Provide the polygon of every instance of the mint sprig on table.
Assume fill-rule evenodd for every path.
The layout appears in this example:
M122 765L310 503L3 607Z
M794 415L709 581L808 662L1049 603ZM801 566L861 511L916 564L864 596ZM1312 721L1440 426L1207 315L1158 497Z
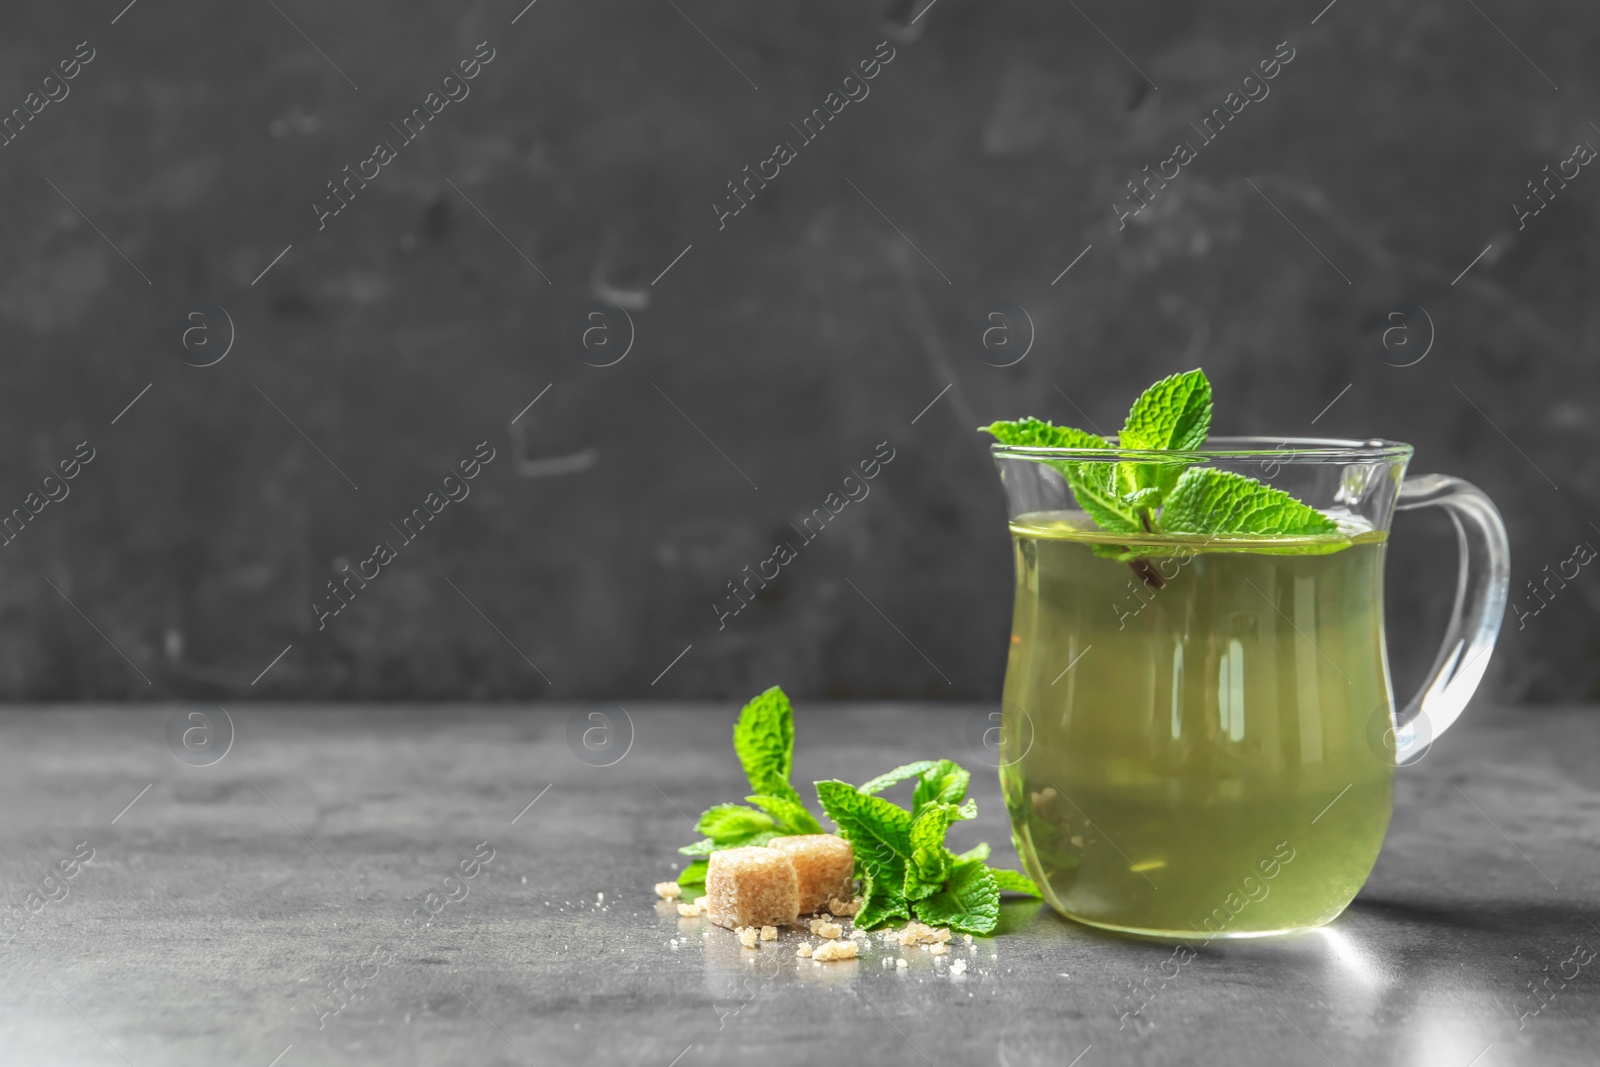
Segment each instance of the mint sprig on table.
M1235 472L1199 466L1193 458L1175 456L1169 460L1154 458L1137 462L1039 460L1062 473L1084 513L1109 533L1232 536L1314 536L1338 533L1338 526L1328 517L1284 491ZM1192 452L1200 449L1209 434L1212 411L1212 390L1203 370L1197 369L1164 378L1144 391L1132 407L1115 445L1095 434L1033 418L996 422L981 428L1006 446ZM1116 545L1094 545L1097 554L1136 563L1149 551ZM1159 577L1141 572L1146 581L1160 583Z
M955 822L976 818L976 802L966 797L970 774L951 760L924 760L901 766L858 787L834 779L815 783L821 806L854 850L865 902L854 923L860 929L874 929L897 919L919 921L981 936L994 932L1002 890L1039 896L1039 889L1023 873L987 867L987 843L957 855L945 845L946 833ZM794 742L793 707L781 689L773 686L744 707L734 731L734 748L755 794L745 798L756 807L722 803L703 812L695 827L707 837L678 851L697 858L676 878L680 887L704 885L707 855L725 848L764 845L777 836L826 833L790 783ZM910 811L878 795L894 784L916 779Z
M857 926L868 930L898 919L949 927L964 933L989 934L998 923L1000 894L1004 890L1039 896L1038 887L1022 873L986 866L989 848L986 842L958 855L945 845L946 833L955 822L976 818L976 802L965 797L971 774L950 760L912 762L857 787L838 780L817 782L816 789L824 810L855 849L858 873L863 883L863 905L855 920ZM916 778L912 807L909 811L877 795L892 784Z
M793 709L787 697L779 687L772 687L744 706L733 734L734 747L754 794L744 798L756 807L730 803L713 806L700 816L695 829L707 837L679 850L681 854L702 858L720 849L764 845L775 837L827 832L808 810L790 781L794 743ZM707 861L697 858L676 879L680 886L703 885Z

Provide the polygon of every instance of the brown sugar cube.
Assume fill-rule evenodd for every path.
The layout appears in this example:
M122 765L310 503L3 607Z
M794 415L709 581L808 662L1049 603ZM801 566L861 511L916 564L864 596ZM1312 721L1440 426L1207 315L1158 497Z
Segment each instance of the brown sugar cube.
M855 860L851 845L836 835L818 834L778 837L769 842L767 848L784 852L793 863L799 880L799 914L810 914L825 908L831 896L848 900L852 898Z
M740 847L713 852L709 857L703 898L706 915L717 925L730 929L794 924L799 914L799 889L795 867L786 853L758 847Z

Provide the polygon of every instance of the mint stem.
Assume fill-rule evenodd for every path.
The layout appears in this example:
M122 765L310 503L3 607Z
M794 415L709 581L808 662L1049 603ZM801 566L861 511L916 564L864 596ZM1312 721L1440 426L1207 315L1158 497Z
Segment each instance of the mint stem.
M1153 590L1159 591L1164 588L1165 582L1148 558L1140 557L1128 562L1130 567L1138 578L1147 586ZM1149 509L1140 509L1139 518L1146 532L1153 532Z
M1158 591L1164 588L1165 582L1149 559L1142 557L1129 561L1130 567L1138 578L1146 585L1152 589Z

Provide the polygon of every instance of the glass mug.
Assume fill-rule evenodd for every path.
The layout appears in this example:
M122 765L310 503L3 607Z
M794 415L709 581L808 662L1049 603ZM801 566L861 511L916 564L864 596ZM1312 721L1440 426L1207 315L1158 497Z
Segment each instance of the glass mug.
M1404 475L1413 448L1395 442L1212 438L1204 451L1182 453L991 446L1007 496L1015 551L1016 593L999 737L1000 776L1018 854L1052 907L1073 920L1122 932L1175 938L1264 936L1318 926L1340 915L1369 876L1389 826L1394 767L1413 761L1457 718L1483 675L1500 626L1509 580L1509 548L1500 515L1484 493L1458 478ZM1193 463L1244 474L1285 490L1339 522L1340 535L1309 538L1106 533L1083 514L1055 463ZM1428 680L1404 708L1394 707L1385 649L1382 577L1387 535L1394 510L1444 506L1460 536L1459 584L1445 641Z

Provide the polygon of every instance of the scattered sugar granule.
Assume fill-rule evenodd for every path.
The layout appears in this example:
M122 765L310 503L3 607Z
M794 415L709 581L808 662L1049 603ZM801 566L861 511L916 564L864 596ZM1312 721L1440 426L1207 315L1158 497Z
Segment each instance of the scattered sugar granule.
M949 945L942 943L935 943L929 947L928 952L934 956L942 956L948 954L950 951Z
M767 941L776 940L778 932L775 926L768 925L762 927L759 934L760 940Z
M974 940L973 936L970 934L964 934L963 939L966 944L971 945Z
M741 943L745 948L752 949L756 948L759 935L759 930L754 927L740 927L736 932Z
M827 907L832 914L838 917L853 917L858 914L864 903L863 898L856 897L850 901L835 897L828 899Z
M856 958L858 953L858 945L853 941L830 940L815 949L812 958L817 961L836 961Z
M965 960L961 959L957 959L951 964L950 971L951 975L957 975L964 974L967 968L967 964Z
M921 944L942 944L951 940L951 931L947 928L936 928L917 922L910 922L903 930L898 933L898 940L902 946L907 946Z
M666 900L673 900L680 897L682 890L677 881L668 881L655 884L654 890L659 897Z
M677 910L680 916L685 917L697 917L703 914L704 907L703 898L690 903L677 903Z
M811 944L801 944L796 951L796 957L811 958L813 950Z
M857 929L852 929L850 936L851 939L870 940L870 936L864 931Z
M604 892L598 892L596 901L597 905L604 905Z
M895 960L896 969L906 969L908 966L908 961L902 957Z
M843 931L843 925L820 919L811 919L809 923L809 928L812 933L823 938L836 939L840 937Z

